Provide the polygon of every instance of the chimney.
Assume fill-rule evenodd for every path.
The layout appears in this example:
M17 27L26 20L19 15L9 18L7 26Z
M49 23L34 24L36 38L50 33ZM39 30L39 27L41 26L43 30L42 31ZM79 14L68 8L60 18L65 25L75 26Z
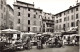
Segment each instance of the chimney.
M76 5L80 5L80 3L76 3Z
M72 8L72 6L68 7L71 8Z

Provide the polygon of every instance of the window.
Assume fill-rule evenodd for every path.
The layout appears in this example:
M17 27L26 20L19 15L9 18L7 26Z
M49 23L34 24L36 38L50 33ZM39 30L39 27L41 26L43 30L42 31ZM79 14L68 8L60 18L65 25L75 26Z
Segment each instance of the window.
M36 21L35 20L33 25L36 25Z
M37 16L37 11L36 14Z
M59 29L61 30L61 25L59 25Z
M43 27L45 27L45 24L43 24Z
M64 14L65 16L65 11Z
M66 12L69 14L69 11Z
M17 8L20 9L20 7Z
M42 13L42 11L39 12Z
M36 15L34 15L34 18L36 18Z
M66 21L66 17L65 16L64 21Z
M74 27L75 25L75 23L73 21L71 24L71 27Z
M58 20L56 20L56 23L58 23Z
M76 14L76 19L78 19L78 14Z
M45 18L46 20L46 17Z
M69 28L69 24L68 22L68 26Z
M63 25L63 29L65 32L65 29L66 25L64 23Z
M60 13L59 15L61 18L62 14L62 13Z
M30 11L30 8L28 8L28 11Z
M17 8L20 9L20 7Z
M18 19L18 24L20 24L20 19Z
M49 29L45 30L48 32L49 32Z
M62 19L60 19L60 22L62 22Z
M56 27L56 30L58 30L58 25L54 26Z
M28 12L28 17L30 17L30 14Z
M1 0L1 4L3 4L3 1Z
M30 27L28 27L28 33L30 31Z
M33 31L36 32L37 31L37 27L33 27Z
M3 20L3 13L1 13L1 17Z
M41 27L39 31L41 32Z
M20 16L20 12L18 12L18 16Z
M30 20L28 20L28 25L30 25Z
M71 9L71 13L73 13L73 9Z
M76 26L78 26L78 19L76 22Z
M73 16L73 14L71 17L72 21L74 19Z
M69 20L69 15L68 17L68 22Z
M77 6L76 11L78 11L78 7Z
M1 0L1 10L3 7L3 1Z

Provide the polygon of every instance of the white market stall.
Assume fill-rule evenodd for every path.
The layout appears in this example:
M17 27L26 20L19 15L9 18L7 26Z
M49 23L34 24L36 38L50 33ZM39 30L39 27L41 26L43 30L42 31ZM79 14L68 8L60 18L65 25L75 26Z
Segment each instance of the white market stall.
M33 38L36 34L37 33L29 32L25 32L27 33L23 33L22 38L23 41L26 41L27 39L27 37Z
M5 40L10 42L8 43L12 43L9 41L12 41L14 39L20 39L20 34L21 32L17 30L13 29L4 29L6 30L1 30L1 37L3 37L7 38ZM2 38L2 39L3 39L4 38Z

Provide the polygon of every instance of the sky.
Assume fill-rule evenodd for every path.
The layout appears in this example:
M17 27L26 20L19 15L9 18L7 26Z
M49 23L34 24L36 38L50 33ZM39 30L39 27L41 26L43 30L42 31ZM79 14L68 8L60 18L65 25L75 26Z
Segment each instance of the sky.
M76 0L18 0L21 1L33 4L34 1L35 8L39 8L43 10L45 12L49 13L56 14L67 9L71 6L75 6L77 2L78 1ZM13 8L13 3L17 0L7 0L7 4L10 4ZM80 1L80 0L78 0L79 3Z

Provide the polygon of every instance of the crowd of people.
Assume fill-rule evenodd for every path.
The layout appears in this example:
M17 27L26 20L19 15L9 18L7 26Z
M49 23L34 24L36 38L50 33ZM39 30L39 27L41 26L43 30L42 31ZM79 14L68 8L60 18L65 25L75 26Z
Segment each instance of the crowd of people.
M47 46L50 47L64 47L66 45L78 45L79 40L77 39L80 39L75 37L77 36L70 37L69 35L67 39L64 35L63 37L59 36L51 36L53 37L49 36L51 37L47 36L37 36L35 42L36 40L36 45L38 49L42 49L44 44L45 46L46 44L46 48ZM26 43L30 49L30 45L31 47L33 46L29 44L32 44L31 40L32 40L29 36Z

